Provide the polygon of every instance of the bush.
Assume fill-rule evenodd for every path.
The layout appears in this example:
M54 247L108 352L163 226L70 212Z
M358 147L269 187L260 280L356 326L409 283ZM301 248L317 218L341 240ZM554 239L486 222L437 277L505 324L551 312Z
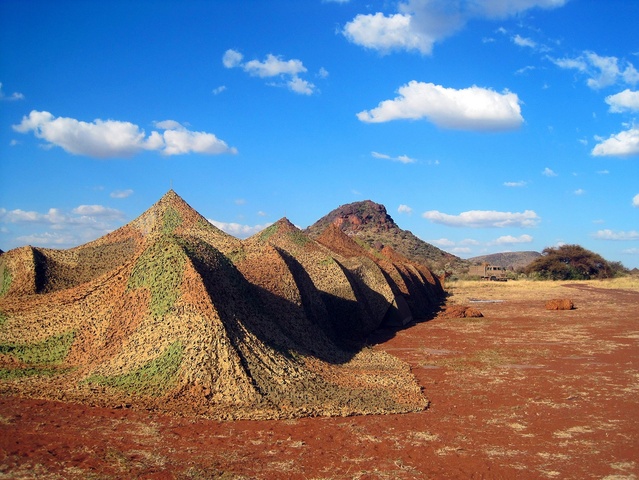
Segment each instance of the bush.
M620 262L609 262L599 255L578 245L563 245L558 247L549 247L543 250L542 255L526 267L524 271L529 277L554 280L581 280L611 278L628 272Z

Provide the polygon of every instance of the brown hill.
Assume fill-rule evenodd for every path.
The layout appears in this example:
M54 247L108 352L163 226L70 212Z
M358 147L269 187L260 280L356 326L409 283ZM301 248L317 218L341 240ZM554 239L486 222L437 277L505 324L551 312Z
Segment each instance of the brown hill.
M519 252L505 252L479 256L467 259L469 263L476 264L488 263L497 266L501 266L507 269L516 270L520 268L524 268L536 259L541 256L541 253L533 251L523 251Z
M354 342L381 324L392 309L400 287L388 281L389 275L366 255L346 257L309 238L284 219L244 242L225 234L204 219L172 190L133 222L89 244L64 251L23 247L6 252L0 259L0 392L108 405L129 404L140 407L200 414L217 418L268 418L307 415L335 415L415 411L427 404L407 366L395 358L372 349L357 349Z
M455 269L459 265L463 265L464 261L457 257L421 240L409 231L398 227L383 205L367 200L341 206L327 214L305 230L310 237L314 238L318 236L331 224L338 226L342 231L356 240L378 250L383 246L389 246L413 262L427 266L440 274L447 270Z

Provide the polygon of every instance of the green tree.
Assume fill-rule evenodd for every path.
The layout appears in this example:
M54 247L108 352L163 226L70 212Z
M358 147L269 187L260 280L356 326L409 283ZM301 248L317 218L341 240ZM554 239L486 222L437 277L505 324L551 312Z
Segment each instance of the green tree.
M557 247L548 247L544 249L541 256L525 268L525 273L545 279L558 280L580 280L610 278L625 273L626 270L620 262L609 262L599 255L578 245L564 245Z

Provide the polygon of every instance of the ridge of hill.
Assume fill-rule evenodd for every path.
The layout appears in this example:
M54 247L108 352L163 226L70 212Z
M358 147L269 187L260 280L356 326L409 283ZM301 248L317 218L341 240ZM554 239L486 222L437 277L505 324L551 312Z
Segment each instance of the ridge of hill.
M473 257L466 260L472 264L490 263L489 264L515 270L526 266L536 259L541 256L541 253L534 251L520 251L516 252L505 252Z
M409 317L437 308L444 295L440 284L424 266L399 262L351 243L349 253L330 246L338 241L316 242L284 218L243 242L211 225L172 190L132 222L90 243L66 250L21 247L2 254L0 264L0 393L59 399L107 406L122 405L222 418L277 418L306 415L342 415L418 411L428 404L407 365L384 352L361 348L363 337L384 323L401 322Z
M304 230L313 238L318 236L331 224L337 225L345 234L378 250L385 246L390 246L396 251L412 261L429 267L440 274L446 269L456 268L457 265L463 265L464 261L458 257L442 250L420 239L410 231L401 229L387 212L386 208L382 205L369 200L365 200L340 206L315 222Z

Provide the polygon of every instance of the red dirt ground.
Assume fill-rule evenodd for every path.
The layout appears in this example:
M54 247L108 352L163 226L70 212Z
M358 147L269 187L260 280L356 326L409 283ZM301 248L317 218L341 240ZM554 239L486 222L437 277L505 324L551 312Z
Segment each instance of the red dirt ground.
M378 333L374 346L408 361L431 402L429 409L415 414L265 421L220 422L196 418L179 418L125 408L111 409L12 397L0 397L0 478L124 478L163 479L180 478L331 479L550 478L627 480L639 477L639 292L582 287L557 287L556 295L573 298L576 310L546 311L543 304L548 298L507 299L472 304L484 314L484 318L434 319L397 332L389 331Z

